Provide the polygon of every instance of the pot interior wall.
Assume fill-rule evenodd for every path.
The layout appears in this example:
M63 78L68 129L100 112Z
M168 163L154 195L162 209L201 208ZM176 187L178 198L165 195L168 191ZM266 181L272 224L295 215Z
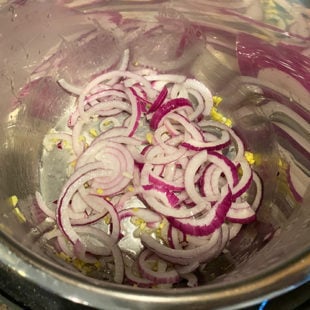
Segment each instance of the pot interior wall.
M9 8L4 8L0 14L1 29L11 36L4 36L0 46L3 56L1 62L0 146L0 169L1 175L0 188L1 210L0 223L1 237L23 246L26 253L38 256L65 268L76 269L56 256L50 248L39 237L53 225L47 220L38 227L34 220L34 194L37 189L51 200L59 192L66 177L64 167L66 160L56 149L52 156L44 157L43 140L48 131L52 128L63 125L62 121L74 104L70 95L59 87L56 79L63 77L81 85L96 71L105 70L108 64L103 63L107 57L118 57L128 45L132 51L131 67L139 61L147 65L153 60L156 66L172 64L170 50L176 48L182 27L187 27L193 17L190 13L183 19L175 11L163 10L164 19L172 21L164 26L162 31L155 34L151 39L163 45L151 52L149 42L142 44L146 30L156 24L156 11L150 10L147 25L141 28L144 21L137 23L138 27L120 36L109 28L109 19L119 15L113 13L98 15L68 11L47 2L32 4L27 8L15 7L16 18L8 13ZM262 178L264 185L263 202L258 212L257 221L244 227L240 233L229 245L227 250L200 272L200 283L208 285L219 283L223 285L263 274L304 254L310 249L310 189L309 185L310 157L290 138L276 130L279 123L290 128L300 137L309 142L309 130L302 127L292 119L276 110L270 111L265 109L264 103L271 100L255 86L241 79L235 58L198 37L191 37L190 47L186 52L186 60L174 71L191 75L207 84L215 94L224 98L221 107L223 113L232 120L235 129L242 137L248 149L256 155L255 169ZM40 67L34 79L33 72L47 55L52 55L57 50L62 52L55 57L62 57L62 66L50 68ZM210 22L199 28L200 36L211 36L214 31L210 25L217 26L216 18L211 13ZM75 38L91 32L96 33L86 47L75 42ZM291 178L299 180L301 191L297 195L290 185ZM123 7L123 16L133 18L140 15ZM234 40L218 36L219 43L231 44ZM29 22L34 13L39 18ZM114 56L108 48L112 43ZM269 38L275 39L276 35L272 33ZM193 25L190 30L197 30ZM73 71L78 73L72 77Z

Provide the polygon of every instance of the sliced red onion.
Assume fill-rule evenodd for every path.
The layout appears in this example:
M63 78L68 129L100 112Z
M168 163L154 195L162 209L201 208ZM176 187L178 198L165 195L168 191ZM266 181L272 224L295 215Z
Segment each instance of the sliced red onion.
M143 185L142 187L144 191L145 192L141 192L143 195L143 193L151 190L153 195L156 191L157 193L157 195L163 197L160 195L165 195L164 199L166 199L168 203L168 205L172 208L177 208L181 207L179 205L180 202L178 198L173 192L157 186L152 184L146 184L148 185Z
M102 140L88 148L79 159L77 163L76 168L82 166L90 160L97 160L103 164L109 172L106 175L104 179L97 178L94 182L94 186L96 185L103 190L103 195L110 195L118 192L128 185L132 177L133 173L134 166L134 162L129 151L121 144L109 141Z
M76 156L78 156L83 153L84 147L84 143L81 141L80 140L81 133L84 123L83 121L77 121L77 122L74 126L72 132L72 146Z
M255 212L251 207L248 202L244 202L240 203L232 203L232 204L229 210L226 215L226 219L231 222L235 223L246 224L244 223L249 223L255 220L256 218Z
M107 210L109 213L111 217L111 223L113 223L113 225L111 233L111 237L115 242L119 240L120 232L120 221L119 216L114 207L111 203L102 197L97 196L93 195L91 195L87 197L87 201L88 201L90 206L96 210L98 211L103 208Z
M83 219L91 213L91 209L90 211L88 206L87 205L87 209L86 209L82 212L75 212L72 208L72 204L71 202L69 209L69 216L70 220L78 220Z
M136 131L138 127L141 116L142 111L141 106L138 102L135 97L131 91L126 91L126 93L128 97L131 104L131 116L130 123L128 127L128 135L129 137L133 136Z
M60 79L56 82L58 82L60 86L68 92L75 95L80 95L83 89L74 85L70 84L70 83L63 79Z
M220 185L220 177L222 173L222 171L219 167L214 164L209 164L206 168L200 180L200 189L202 193L203 196L208 197L217 197L220 193L220 189L219 191Z
M162 105L168 94L168 90L165 86L158 95L154 102L152 104L148 111L148 113L150 113L154 112Z
M153 149L157 150L158 153L160 147L164 153L169 154L173 153L178 150L179 150L180 143L184 140L184 135L182 134L170 137L165 126L160 126L154 133L154 138L152 144L154 145ZM151 151L154 152L156 151Z
M171 137L178 136L181 134L181 130L178 128L177 127L177 126L172 124L171 120L170 120L166 118L167 119L164 119L163 123L168 133Z
M235 133L235 131L224 124L222 124L212 120L201 120L203 121L199 122L199 125L205 127L209 126L222 129L222 130L226 131L230 134L231 138L235 143L237 148L235 157L233 159L234 162L236 163L240 161L243 158L245 150L244 145L242 141L239 136Z
M170 247L174 249L181 249L182 247L182 246L179 239L180 231L175 228L171 225L169 225L167 231L167 241Z
M118 245L114 244L111 248L114 260L114 282L119 284L123 283L124 275L124 268L125 270L124 263L122 253Z
M164 179L157 176L152 173L150 173L149 176L149 181L152 185L153 183L157 189L162 189L166 191L180 191L184 190L184 184L176 185L175 182L171 182L167 181Z
M112 138L123 136L125 136L128 134L128 130L127 127L123 126L117 126L119 127L114 127L107 130L101 133L99 137L98 136L96 140L94 140L94 143L97 139L100 140L113 140Z
M146 249L147 250L142 251L138 259L138 263L141 274L147 279L153 281L153 282L158 284L169 283L174 283L179 282L180 278L179 275L175 269L169 270L170 271L165 270L164 272L154 271L148 266L147 261L148 257L152 255L152 253L150 250ZM160 261L160 258L156 259Z
M208 153L205 149L192 157L187 166L185 170L184 179L185 189L188 195L192 200L194 202L197 204L204 204L206 205L206 209L210 209L210 205L209 201L217 200L218 197L211 196L207 197L204 197L200 195L196 188L195 176L199 168L204 167L204 166L207 162L208 158Z
M144 245L159 256L169 262L176 263L182 265L188 265L194 261L198 261L199 263L204 262L213 257L214 254L218 252L221 245L222 240L222 236L221 229L217 229L212 235L209 241L203 245L189 250L183 249L172 249L162 244L153 238L149 235L145 233L141 233L141 240Z
M85 97L85 105L89 103L92 107L101 103L105 102L109 102L118 101L122 102L122 100L126 99L126 95L124 91L106 88L102 89L104 90L97 91ZM102 109L105 110L109 108L103 106ZM89 109L86 111L89 112Z
M213 151L220 150L224 148L229 145L230 141L230 139L228 133L224 132L221 138L215 141L207 142L198 141L193 139L188 139L181 143L182 146L188 149L198 151L204 150Z
M120 65L118 69L119 71L123 71L127 70L129 62L129 49L125 49L121 61ZM115 78L110 80L107 84L109 85L113 85L117 83L119 81L120 77L115 77Z
M138 93L137 88L133 86L134 87L130 87L130 89L132 93L136 99L137 103L140 105L141 109L142 112L145 113L147 112L147 108L150 103L143 97Z
M140 189L137 190L135 187L132 191L125 192L118 201L117 201L114 206L118 213L125 209L126 205L125 207L126 202L130 200L131 198L139 195L140 193Z
M252 181L252 170L249 164L246 160L244 160L239 162L240 166L242 170L242 175L237 185L232 188L232 199L234 200L238 197L242 195L250 186Z
M75 219L71 219L70 221L72 226L83 226L93 224L104 218L107 214L108 212L106 211L104 211L93 215L91 215L85 218Z
M110 71L112 72L105 73L99 76L90 82L83 90L78 99L78 107L79 113L82 119L84 119L85 118L84 113L85 113L84 108L84 101L86 96L94 87L103 82L107 82L112 79L116 77L127 78L131 78L144 85L150 90L150 93L155 93L151 91L152 88L150 83L145 79L139 75L133 73L128 71Z
M180 178L180 182L179 182L174 185L178 185L184 188L183 176L184 174L182 170L180 170L181 169L177 167L176 163L170 163L172 164L167 164L161 174L161 175L165 180L169 182L173 181L175 182ZM181 179L180 176L180 174L181 175ZM179 174L178 172L179 171Z
M88 261L86 254L86 247L84 243L80 240L78 239L73 245L73 250L74 256L84 261ZM91 263L95 263L97 261L93 256L92 259L90 261Z
M80 192L78 192L74 194L71 201L71 208L74 212L78 213L83 212L85 212L88 206L86 202L84 201L79 193Z
M156 190L146 190L141 193L143 197L143 198L147 203L150 208L158 213L168 217L173 217L175 216L180 219L183 218L188 218L197 214L205 210L206 206L202 204L200 204L192 208L178 208L180 209L173 208L173 206L169 203L169 199L167 197L165 193L162 193Z
M56 217L57 223L60 229L68 238L73 244L80 239L78 235L72 228L69 218L69 212L68 207L69 203L73 195L81 185L82 187L84 183L97 177L109 175L106 168L101 162L87 164L73 174L68 180L64 186L61 194L58 200L56 213Z
M184 84L185 89L186 88L193 89L199 92L202 96L204 100L204 104L202 107L198 106L194 113L189 116L190 120L193 120L198 118L201 114L205 116L210 115L211 109L213 106L213 100L212 95L209 89L202 83L197 80L191 79L187 79Z
M107 138L105 139L110 140L114 142L115 143L123 144L127 145L131 145L140 146L143 144L143 141L137 138L132 137L120 136L119 137L116 136L114 137Z
M178 160L187 154L188 151L185 149L181 149L175 148L175 152L171 154L165 155L162 154L162 149L160 148L155 149L155 146L153 149L149 151L146 155L145 162L148 163L155 165L159 165L172 163Z
M75 228L76 232L78 232L83 240L85 247L85 251L94 255L100 255L107 256L111 255L111 249L114 244L115 244L115 240L105 232L101 229L90 226L84 226L82 227L77 227Z
M176 113L172 113L168 115L167 114L167 118L171 119L178 122L179 123L184 127L184 131L188 132L190 134L191 138L196 140L199 141L203 141L203 132L192 122L190 122L190 120L188 118ZM184 143L187 142L186 140Z
M56 237L60 236L64 237L62 233L59 229L55 228L54 229L44 233L43 235L43 239L48 241L53 239L54 238L58 238ZM72 246L71 242L70 245Z
M225 176L230 187L230 188L234 188L238 183L238 175L236 166L226 157L223 155L219 153L212 152L208 152L208 161L218 166L223 172Z
M137 275L134 274L132 268L133 267L125 266L125 274L127 279L130 283L139 287L149 288L153 286L154 286L154 282Z
M137 217L142 219L146 222L154 223L157 222L161 222L162 218L158 213L152 211L152 210L145 208L128 208L130 209L125 209L119 212L119 219L121 220L128 217Z
M44 226L45 221L47 218L46 214L40 209L36 200L35 198L33 202L30 206L30 212L33 223L37 226L38 230L40 231L42 230L41 226L43 225ZM51 221L53 221L52 218Z
M150 126L153 130L157 129L159 125L162 120L168 113L182 109L184 109L184 107L190 107L192 106L189 100L182 98L175 98L177 99L172 99L159 107L153 115L150 121Z
M64 185L58 200L55 214L45 204L40 194L36 194L39 207L49 219L56 219L57 229L43 235L49 239L57 238L59 248L70 257L77 257L91 263L101 260L111 262L115 283L130 282L142 287L162 287L179 282L182 278L188 280L188 286L196 286L199 280L193 273L200 265L219 255L229 241L242 227L236 223L248 223L255 219L255 211L262 201L262 183L244 158L244 145L234 130L218 122L201 118L209 115L213 104L212 95L205 85L196 80L177 75L163 74L148 70L143 73L126 71L130 54L125 51L119 70L104 73L94 78L84 88L78 88L60 79L59 84L67 91L77 96L77 109L69 118L68 122L73 135L65 133L73 148L75 166L70 167L73 172ZM139 228L134 231L134 238L139 236L144 247L140 253L137 262L125 266L123 254L117 243L123 238L120 222L126 218L144 220L147 229ZM253 180L256 191L253 203L243 201ZM95 128L86 133L87 141L79 141L93 121ZM128 204L135 199L144 206L135 208ZM142 125L150 132L143 138ZM111 120L112 126L103 125ZM54 134L60 138L61 133ZM228 148L231 153L226 155Z
M172 217L168 217L168 221L175 227L185 233L196 236L204 236L212 233L221 226L226 215L231 205L231 192L227 186L222 188L221 197L213 207L209 210L199 217L182 218Z
M35 194L37 203L39 208L43 211L46 216L52 218L52 219L56 219L56 217L55 210L51 210L46 204L41 195L39 192L36 192Z
M69 248L67 239L62 235L58 235L60 236L57 236L57 240L60 252L62 252L70 257L74 257L74 254L73 249Z

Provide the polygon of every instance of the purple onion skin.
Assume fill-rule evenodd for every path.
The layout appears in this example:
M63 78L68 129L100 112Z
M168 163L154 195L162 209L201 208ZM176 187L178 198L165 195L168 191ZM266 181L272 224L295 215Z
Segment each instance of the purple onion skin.
M232 195L229 189L228 192L223 198L217 205L216 210L214 216L209 223L204 224L206 225L197 225L189 223L184 223L176 218L170 217L167 218L171 225L180 230L185 234L189 234L195 236L204 236L208 235L212 233L224 223L226 215L231 205L232 199ZM195 219L192 220L195 221Z
M150 121L150 125L151 129L156 130L162 118L170 112L183 107L191 107L192 105L190 101L184 98L177 98L169 101L157 109Z

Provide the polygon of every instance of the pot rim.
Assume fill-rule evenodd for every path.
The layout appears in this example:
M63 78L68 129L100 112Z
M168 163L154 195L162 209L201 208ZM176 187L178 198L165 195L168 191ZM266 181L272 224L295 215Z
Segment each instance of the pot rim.
M23 277L43 289L58 296L76 303L98 308L110 307L141 308L156 309L160 304L163 309L171 309L183 306L194 306L199 309L210 305L214 309L238 309L257 304L266 299L273 298L294 289L310 280L310 249L307 249L302 253L285 262L281 263L270 269L253 276L248 277L244 280L238 280L224 286L220 283L200 286L196 288L182 288L165 290L139 288L111 283L89 278L75 272L67 270L41 257L18 244L8 238L3 238L0 233L0 262L18 277Z

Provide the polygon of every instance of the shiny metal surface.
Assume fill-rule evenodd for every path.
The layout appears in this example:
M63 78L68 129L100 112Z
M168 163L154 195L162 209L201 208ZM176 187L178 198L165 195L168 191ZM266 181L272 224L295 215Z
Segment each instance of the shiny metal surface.
M7 283L0 283L0 288L6 287L21 300L32 293L34 297L31 307L35 309L58 309L69 301L74 302L77 308L82 305L105 309L175 309L183 306L192 309L235 309L255 304L266 298L277 296L298 286L310 279L310 190L309 179L310 163L309 153L302 152L288 139L275 133L273 125L277 123L287 126L296 133L298 138L309 142L309 126L304 127L292 117L283 116L276 108L266 109L261 104L266 98L257 91L257 87L240 78L235 57L222 51L196 42L181 65L168 58L160 59L160 53L148 58L146 50L142 53L139 39L140 29L146 30L149 25L155 25L158 11L168 20L177 19L181 24L199 22L201 31L210 31L212 40L228 44L227 38L213 35L212 30L223 26L266 36L270 40L283 40L282 34L247 24L244 20L228 21L216 10L211 9L203 11L202 1L148 1L130 4L119 1L103 5L89 4L78 6L73 10L63 5L61 1L27 1L23 4L16 2L0 6L0 48L1 52L0 69L1 94L0 105L0 200L0 273L6 275ZM221 256L201 274L202 285L196 288L176 288L169 290L152 290L119 285L83 276L71 266L58 259L39 238L48 226L37 228L34 224L31 212L35 190L41 189L45 196L52 197L59 189L64 179L63 168L59 163L61 158L42 158L42 142L49 129L55 127L72 106L69 95L58 87L56 80L61 77L74 79L77 84L82 84L104 59L117 56L127 44L132 44L133 63L142 62L148 65L151 60L156 65L175 66L177 71L192 75L209 85L213 92L223 97L223 112L233 120L247 145L260 158L255 167L264 180L264 201L259 213L259 223L248 226L229 248L230 252ZM73 39L92 31L108 40L111 32L116 38L113 52L104 49L106 42L98 40L103 54L98 53L98 49L90 49L87 57L92 61L86 62ZM112 27L111 19L120 17L140 20L138 30L128 33L124 36ZM288 162L294 167L295 176L302 184L304 196L298 202L290 190L286 173ZM64 57L66 66L36 68L49 56L60 50L64 52L56 55ZM288 38L284 36L285 41L294 44L305 44L305 39ZM309 117L309 96L304 96L302 107ZM174 27L168 28L166 43L177 33ZM300 98L301 94L290 92L290 99L295 105L294 98ZM274 236L270 239L270 226L277 228ZM12 196L18 197L18 204L12 206ZM100 70L110 66L105 62ZM24 85L32 86L23 90Z

